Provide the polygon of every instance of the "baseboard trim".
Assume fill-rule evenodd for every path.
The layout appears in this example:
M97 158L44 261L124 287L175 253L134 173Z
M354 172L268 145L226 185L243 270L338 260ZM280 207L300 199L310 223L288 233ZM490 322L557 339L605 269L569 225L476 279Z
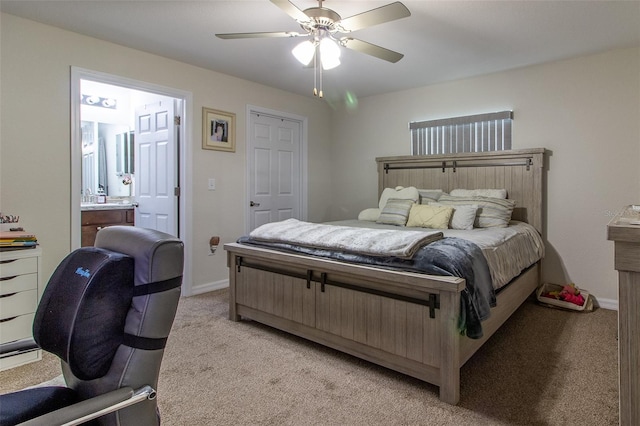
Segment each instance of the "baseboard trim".
M229 287L229 280L227 279L217 281L215 282L207 283L192 287L190 296L206 293L212 291L223 289ZM603 309L618 311L618 300L614 299L594 298L597 306Z
M212 291L218 290L229 287L229 280L227 279L226 279L215 282L207 283L192 287L190 296L206 293Z
M618 311L618 300L612 299L594 298L596 302L597 306L598 306L603 309Z

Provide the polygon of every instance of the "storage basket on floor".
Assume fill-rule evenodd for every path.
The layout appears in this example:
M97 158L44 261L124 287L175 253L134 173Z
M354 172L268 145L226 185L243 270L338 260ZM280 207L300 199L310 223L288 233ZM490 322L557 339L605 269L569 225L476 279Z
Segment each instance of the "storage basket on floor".
M589 292L580 289L580 293L583 297L584 301L582 305L578 305L573 303L560 300L553 298L546 297L542 296L544 293L552 291L561 291L564 286L550 283L545 283L537 289L536 294L537 300L541 303L560 307L572 310L583 311L588 304L589 296Z

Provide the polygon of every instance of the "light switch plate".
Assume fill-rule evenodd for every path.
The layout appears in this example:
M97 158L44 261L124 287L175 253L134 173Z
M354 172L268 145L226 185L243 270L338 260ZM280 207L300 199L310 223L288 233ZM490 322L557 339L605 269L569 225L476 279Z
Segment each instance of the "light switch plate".
M215 178L209 178L208 181L208 189L210 190L214 190L216 189L215 185L216 186Z

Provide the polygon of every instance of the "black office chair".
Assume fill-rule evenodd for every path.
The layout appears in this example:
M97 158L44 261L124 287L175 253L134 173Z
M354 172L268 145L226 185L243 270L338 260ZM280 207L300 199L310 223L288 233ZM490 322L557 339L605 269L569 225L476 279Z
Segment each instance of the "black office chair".
M39 347L61 358L63 374L67 387L52 387L32 388L0 396L0 425L53 425L90 423L102 425L160 425L160 418L155 397L159 373L165 345L174 319L180 295L184 262L183 244L179 239L155 230L123 226L112 226L98 232L94 247L84 247L73 252L62 261L50 279L37 309L33 328L35 341ZM12 350L24 342L14 342Z

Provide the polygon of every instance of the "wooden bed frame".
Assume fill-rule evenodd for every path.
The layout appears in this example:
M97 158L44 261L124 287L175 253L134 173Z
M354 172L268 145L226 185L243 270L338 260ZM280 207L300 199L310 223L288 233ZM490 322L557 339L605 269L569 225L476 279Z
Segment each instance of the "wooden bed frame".
M492 308L490 318L482 323L484 337L476 340L461 336L458 331L461 292L465 287L465 280L461 278L395 271L232 243L224 246L227 251L230 276L229 316L231 320L251 319L308 339L439 386L441 400L456 405L460 396L460 368L505 321L539 285L540 272L539 262L525 270L498 294L496 307ZM528 222L542 232L542 201L544 148L482 153L377 158L380 193L386 187L404 186L449 191L455 188L506 188L509 198L517 201L513 218Z

